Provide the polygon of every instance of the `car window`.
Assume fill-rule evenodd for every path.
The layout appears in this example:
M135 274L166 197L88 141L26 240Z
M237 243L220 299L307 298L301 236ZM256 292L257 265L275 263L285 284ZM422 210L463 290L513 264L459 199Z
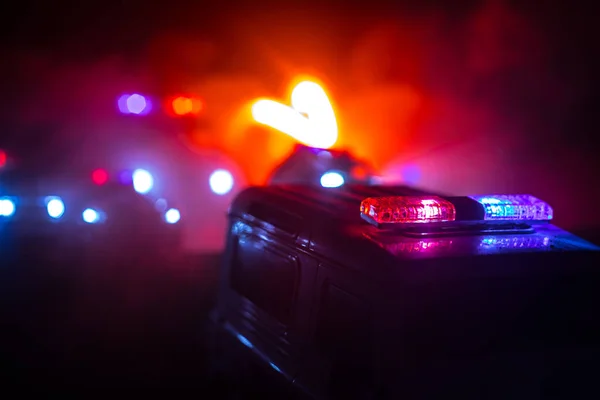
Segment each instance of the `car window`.
M248 214L272 225L291 235L297 235L302 225L302 221L301 217L274 206L268 204L255 202L248 207Z
M273 249L266 245L264 241L254 236L240 236L237 241L233 253L233 258L231 274L231 284L233 289L259 307L283 323L289 323L291 316L299 267L297 261L283 252Z

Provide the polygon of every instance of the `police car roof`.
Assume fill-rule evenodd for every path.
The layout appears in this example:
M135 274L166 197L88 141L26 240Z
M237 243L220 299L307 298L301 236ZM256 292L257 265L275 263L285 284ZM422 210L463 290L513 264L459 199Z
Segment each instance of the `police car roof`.
M298 244L310 242L311 251L336 262L360 268L374 264L397 263L399 259L409 260L446 258L460 256L471 256L518 253L539 253L592 250L598 252L599 248L550 224L536 226L533 232L496 234L488 232L471 233L467 235L450 235L434 237L411 236L398 231L384 232L362 220L359 210L361 201L368 197L396 196L443 195L439 193L426 192L405 186L377 186L347 185L334 189L326 189L313 186L283 185L249 188L238 195L230 209L230 214L252 221L284 237L291 238Z

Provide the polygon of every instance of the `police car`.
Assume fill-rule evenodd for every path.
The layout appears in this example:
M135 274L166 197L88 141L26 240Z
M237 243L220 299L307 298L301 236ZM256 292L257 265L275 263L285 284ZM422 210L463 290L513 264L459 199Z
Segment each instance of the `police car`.
M373 184L377 178L373 168L366 161L355 158L350 152L342 150L320 149L298 144L290 156L274 170L269 179L269 184L298 184L317 185L330 188L337 187L347 184Z
M135 260L140 264L142 258L148 261L169 260L178 255L180 238L179 213L177 209L159 209L151 199L137 193L131 185L122 184L105 172L101 181L97 170L90 173L78 170L47 173L20 169L15 169L2 172L0 179L0 244L2 253L1 264L15 263L23 264L25 260L37 259L46 262L63 262L76 260L88 263L101 263L108 260Z
M211 314L211 345L214 370L235 378L240 385L270 376L273 383L259 387L263 395L275 392L275 387L311 398L446 398L453 394L464 398L578 398L599 392L595 385L598 367L600 329L597 309L599 284L600 248L551 224L554 210L545 202L529 195L442 196L405 187L348 185L335 189L291 185L248 188L237 196L230 209L227 248L216 305Z

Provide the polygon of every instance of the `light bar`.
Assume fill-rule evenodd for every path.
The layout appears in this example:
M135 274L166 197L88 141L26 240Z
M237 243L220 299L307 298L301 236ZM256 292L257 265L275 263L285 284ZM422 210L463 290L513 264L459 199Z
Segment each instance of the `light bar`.
M360 210L362 218L375 225L382 224L430 223L431 222L445 222L454 221L456 217L456 211L454 205L448 201L435 196L393 196L387 197L367 198L361 202Z
M485 213L484 220L501 221L530 220L528 221L547 221L553 219L553 209L546 203L530 195L487 195L485 196L470 196L470 198L478 202L484 206Z

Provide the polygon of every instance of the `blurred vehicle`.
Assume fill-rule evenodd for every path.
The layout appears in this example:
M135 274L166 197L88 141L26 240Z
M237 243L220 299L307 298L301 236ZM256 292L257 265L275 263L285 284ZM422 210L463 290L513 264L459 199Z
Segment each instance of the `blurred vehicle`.
M2 257L0 263L18 262L34 258L45 262L77 260L95 263L119 259L123 265L134 259L138 265L141 261L170 263L180 255L181 230L179 209L162 207L136 191L132 184L123 184L103 170L95 170L91 174L67 170L47 172L16 167L0 173L0 241Z
M146 141L116 140L109 144L113 151L105 151L109 155L102 161L98 161L95 165L101 165L111 172L124 184L132 185L135 191L157 205L166 209L174 207L180 211L182 236L181 244L184 251L191 254L214 253L223 251L223 238L227 228L227 210L234 196L244 184L244 177L233 161L216 151L202 150L193 151L177 138L149 136Z
M358 160L346 151L314 148L299 144L288 158L274 170L269 180L269 184L299 184L314 185L331 188L341 186L345 184L374 184L377 178L373 169L365 160Z
M218 299L209 324L215 370L244 382L258 382L266 377L310 398L443 398L455 394L463 398L532 398L551 393L553 398L571 398L598 392L596 385L600 331L595 305L598 301L600 248L551 224L553 209L546 203L529 195L501 195L450 197L404 187L349 185L333 189L291 185L250 188L238 195L229 212L230 225Z
M117 104L120 115L109 128L98 129L97 137L103 140L89 140L81 153L87 159L94 157L96 166L101 166L114 173L123 184L131 183L136 191L156 203L168 207L175 207L179 210L182 223L182 250L190 255L223 252L223 238L227 224L226 211L233 197L244 184L244 175L234 161L215 148L199 146L194 139L195 132L201 130L209 135L217 135L211 129L209 118L204 112L204 100L192 95L174 95L163 98L135 93L123 95L118 98ZM115 132L108 141L105 132Z
M119 95L118 88L112 88L109 96L101 98L102 108L97 115L93 113L93 104L81 105L91 113L79 119L70 114L55 123L37 122L13 130L11 140L0 143L7 167L14 163L22 169L26 166L34 177L38 170L50 174L52 169L60 173L67 169L85 171L92 179L85 184L103 185L109 174L112 181L130 187L165 213L172 208L178 209L180 221L176 224L181 232L181 250L189 254L217 253L223 251L223 237L226 230L226 213L233 196L245 183L244 175L234 161L214 148L198 148L193 139L195 130L202 128L212 133L195 97L173 96L161 97L138 93Z

